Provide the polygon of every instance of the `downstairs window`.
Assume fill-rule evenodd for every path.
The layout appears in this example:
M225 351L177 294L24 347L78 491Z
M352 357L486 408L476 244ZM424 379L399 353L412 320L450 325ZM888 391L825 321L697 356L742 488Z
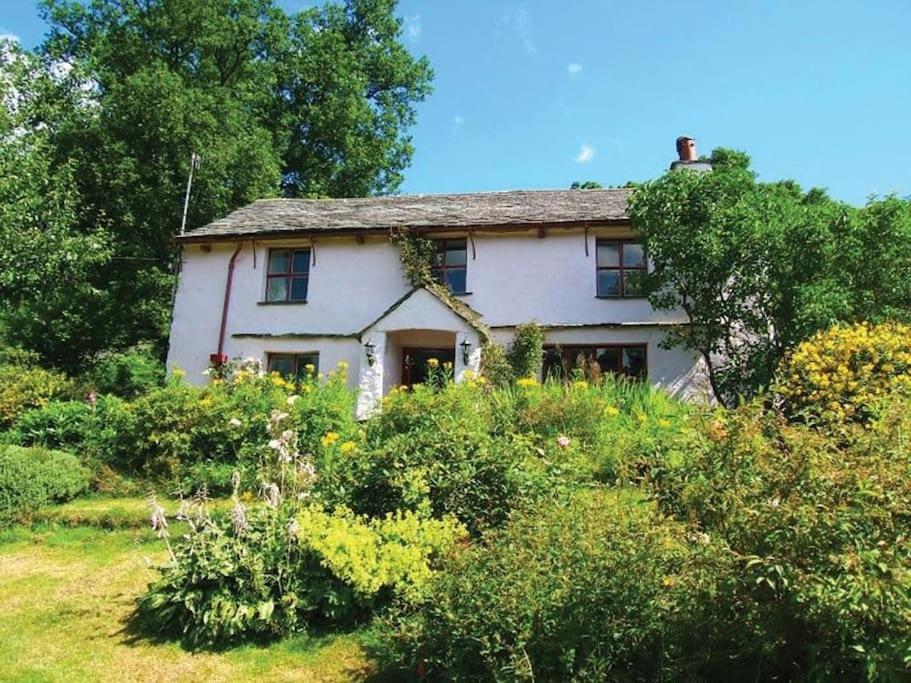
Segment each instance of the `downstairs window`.
M635 345L559 345L545 346L542 374L544 378L564 379L570 377L574 369L580 369L587 364L596 364L601 373L607 373L634 379L645 379L647 375L647 346L643 344Z
M300 354L274 353L268 354L268 369L269 373L276 372L286 378L301 381L310 377L315 377L319 370L319 354L315 352Z

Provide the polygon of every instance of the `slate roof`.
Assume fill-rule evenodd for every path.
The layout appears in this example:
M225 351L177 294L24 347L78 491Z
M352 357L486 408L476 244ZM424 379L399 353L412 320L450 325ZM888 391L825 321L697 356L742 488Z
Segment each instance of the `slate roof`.
M600 189L596 190L551 190L415 195L336 199L263 199L236 210L223 218L189 232L176 240L187 242L245 237L280 236L301 232L363 231L411 228L416 229L478 228L621 222L629 221L626 209L630 189Z

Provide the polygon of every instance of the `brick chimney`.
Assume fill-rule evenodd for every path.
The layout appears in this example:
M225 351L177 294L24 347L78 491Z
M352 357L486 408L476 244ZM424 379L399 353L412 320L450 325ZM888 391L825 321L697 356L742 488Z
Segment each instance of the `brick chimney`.
M712 168L709 162L699 160L696 149L696 142L694 138L687 136L679 136L676 141L677 154L679 158L670 165L670 170L674 171L678 170L685 169L701 172L711 171Z

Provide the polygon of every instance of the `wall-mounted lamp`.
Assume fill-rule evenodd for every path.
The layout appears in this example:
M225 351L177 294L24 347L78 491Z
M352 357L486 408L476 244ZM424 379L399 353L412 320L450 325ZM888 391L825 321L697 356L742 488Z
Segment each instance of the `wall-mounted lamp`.
M369 338L364 344L364 348L367 361L370 366L374 365L376 359L375 354L375 346Z
M462 352L462 356L463 362L466 366L468 364L470 356L470 352L472 344L468 339L464 339L460 344Z

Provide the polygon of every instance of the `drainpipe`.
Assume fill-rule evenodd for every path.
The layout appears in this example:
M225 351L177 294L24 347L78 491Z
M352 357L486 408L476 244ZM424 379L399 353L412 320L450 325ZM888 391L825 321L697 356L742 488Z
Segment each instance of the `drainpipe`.
M224 353L224 343L228 310L229 306L233 277L236 259L243 247L243 242L239 242L229 261L227 272L226 282L222 313L218 341L217 352L210 355L209 360L216 368L223 366L228 360L227 354Z

